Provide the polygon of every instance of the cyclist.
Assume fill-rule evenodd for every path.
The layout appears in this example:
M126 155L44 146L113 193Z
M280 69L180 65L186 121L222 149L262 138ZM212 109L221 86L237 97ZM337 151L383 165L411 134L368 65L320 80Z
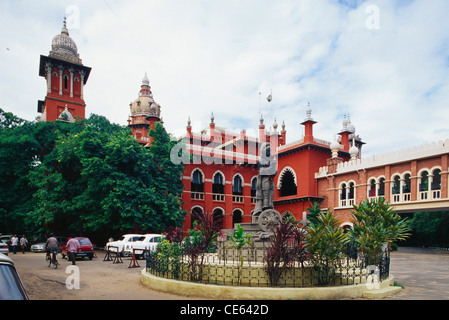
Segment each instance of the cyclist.
M56 255L59 251L59 245L57 240L52 233L51 233L49 238L47 239L46 244L47 251L47 255L49 255L52 262L56 265L57 261L56 259Z

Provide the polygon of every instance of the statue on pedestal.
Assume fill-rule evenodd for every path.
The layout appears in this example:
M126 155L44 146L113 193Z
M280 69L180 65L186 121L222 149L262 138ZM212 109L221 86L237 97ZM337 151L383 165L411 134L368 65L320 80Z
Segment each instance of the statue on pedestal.
M272 155L270 143L263 143L260 148L260 155L258 161L259 172L256 183L256 200L253 218L253 222L257 222L263 233L269 232L272 227L278 224L281 220L281 216L274 208L273 202L275 185L273 179L277 172L277 156ZM259 235L263 237L263 234Z

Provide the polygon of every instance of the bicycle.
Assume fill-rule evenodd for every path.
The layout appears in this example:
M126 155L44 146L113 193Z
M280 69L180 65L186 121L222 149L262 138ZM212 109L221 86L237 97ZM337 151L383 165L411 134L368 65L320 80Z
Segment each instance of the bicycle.
M48 263L48 267L50 267L53 263L53 266L56 270L59 264L59 263L57 259L57 251L53 251L52 249L51 253L48 249L46 255L46 262Z

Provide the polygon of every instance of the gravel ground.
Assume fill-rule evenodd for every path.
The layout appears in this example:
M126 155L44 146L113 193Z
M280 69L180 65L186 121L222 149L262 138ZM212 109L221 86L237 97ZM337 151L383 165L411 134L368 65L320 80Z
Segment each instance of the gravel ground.
M128 268L132 258L122 258L123 263L114 265L112 261L103 261L105 254L102 250L96 252L97 257L90 261L86 259L77 259L76 265L79 269L71 270L72 263L58 255L59 265L57 269L51 268L45 263L45 253L34 253L30 252L13 254L9 253L9 257L13 259L24 286L31 300L167 300L190 299L185 296L176 296L154 291L142 285L141 280L141 271L145 265L145 260L137 260L141 267L135 268ZM79 289L69 288L74 286L75 271L79 271ZM68 280L69 286L65 285Z

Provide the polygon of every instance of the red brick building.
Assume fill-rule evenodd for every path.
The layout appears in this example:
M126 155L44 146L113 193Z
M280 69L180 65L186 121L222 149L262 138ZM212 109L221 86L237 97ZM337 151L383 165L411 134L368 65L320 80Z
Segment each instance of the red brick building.
M192 225L192 212L199 211L207 213L221 222L223 229L232 229L236 223L251 222L255 203L256 178L258 174L257 163L260 145L265 142L271 143L271 150L277 157L277 172L275 176L274 208L284 216L291 215L300 220L308 207L318 201L321 210L331 210L340 221L342 226L350 226L350 212L353 205L367 199L385 198L399 212L434 211L449 211L449 140L363 159L360 154L364 143L357 134L349 118L345 116L341 130L336 134L333 143L315 137L312 110L308 104L303 122L304 134L299 140L288 142L285 124L278 132L278 125L275 118L271 131L266 131L263 117L261 115L257 137L249 137L244 129L237 133L216 126L213 113L209 126L200 132L193 133L189 117L185 134L179 141L185 145L186 152L193 155L193 160L183 161L185 169L182 179L185 188L182 196L183 208L188 212L183 227L185 233ZM39 75L47 79L47 94L45 100L38 103L38 112L42 113L40 121L75 121L76 117L85 118L85 106L83 90L91 69L82 64L75 42L70 38L65 23L60 34L54 37L49 56L41 56ZM138 96L130 105L128 124L135 138L144 146L151 143L148 132L155 122L161 121L161 106L154 100L148 78L145 73Z
M47 83L47 92L45 100L38 101L38 113L41 113L40 121L50 121L59 120L72 122L77 119L85 119L85 109L86 105L84 99L83 89L88 79L91 69L83 65L78 52L76 42L69 36L65 19L61 33L53 37L51 50L48 56L40 55L39 75L45 78Z
M261 116L258 137L247 137L245 129L238 134L227 132L225 128L216 127L212 114L210 126L199 133L192 133L189 119L186 135L182 138L188 151L195 155L190 163L185 164L183 203L183 208L190 213L197 211L202 211L212 215L216 219L222 218L223 229L232 229L235 223L244 222L251 222L255 201L255 188L258 172L257 163L259 146L263 142L270 142L278 157L277 166L277 173L274 179L276 186L274 197L274 208L283 215L291 215L298 219L302 219L304 211L315 202L320 202L327 196L318 190L315 174L322 167L333 161L332 156L331 143L314 137L313 126L316 122L311 117L310 104L306 112L306 118L302 123L305 133L302 139L287 144L285 124L279 133L278 126L275 119L271 132L266 131L263 118ZM357 148L352 150L358 158L363 142L355 133L354 129L349 120L345 119L343 128L338 136L341 142L337 147L337 153L342 161L350 159L350 140ZM187 215L183 230L188 230L191 226L191 215Z

